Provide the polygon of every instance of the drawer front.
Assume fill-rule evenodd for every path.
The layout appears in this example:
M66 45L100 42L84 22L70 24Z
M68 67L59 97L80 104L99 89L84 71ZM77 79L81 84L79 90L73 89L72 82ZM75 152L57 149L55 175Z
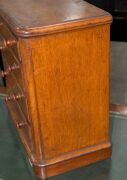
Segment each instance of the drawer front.
M4 68L5 72L9 71L6 76L6 82L7 86L12 86L14 83L14 81L9 81L10 77L11 74L12 76L13 74L14 78L18 84L19 84L23 91L24 91L24 87L22 74L21 69L21 62L18 62L18 61L13 55L10 51L9 49L4 50L6 51L2 51L2 53ZM9 69L10 67L10 71Z
M29 121L30 123L28 113L28 108L27 103L24 92L23 92L18 84L15 84L15 86L10 86L12 87L7 89L8 98L7 96L8 101L12 102L16 102L19 107L24 115L28 123ZM10 80L14 81L13 76L9 76L10 78Z
M16 38L11 31L6 25L0 17L0 49L2 53L4 67L4 71L2 73L2 77L5 77L6 81L6 94L7 92L6 102L12 116L14 123L23 143L30 154L34 154L34 149L32 124L31 124L28 111L27 101L25 97L25 90L23 82L22 67L22 66L18 51L17 42L18 42Z
M31 150L32 155L34 152L34 146L33 137L33 133L32 129L31 124L28 123L24 115L19 107L19 106L16 101L6 101L8 107L10 111L12 118L13 121L20 136L23 143L30 152Z
M20 95L24 95L22 98L17 100L17 103L20 107L26 118L29 119L28 114L28 109L27 102L25 97L25 90L23 81L22 70L22 66L21 62L18 61L17 58L14 57L9 48L8 48L3 51L2 52L3 61L4 67L4 71L3 75L5 76L6 84L6 89L8 94L12 95L12 94L16 96L22 94Z
M16 38L10 30L5 24L2 20L1 18L0 21L0 39L2 42L0 43L3 43L3 48L0 49L5 50L8 48L9 48L13 55L20 61L20 59L17 46L17 40Z

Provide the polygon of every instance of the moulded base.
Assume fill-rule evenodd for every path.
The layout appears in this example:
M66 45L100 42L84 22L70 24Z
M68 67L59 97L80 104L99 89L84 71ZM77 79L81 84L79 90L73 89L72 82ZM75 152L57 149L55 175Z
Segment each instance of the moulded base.
M82 166L86 166L88 165L99 161L104 160L111 157L112 151L111 145L108 141L107 143L103 143L98 145L96 145L86 148L84 148L68 154L69 155L63 155L63 157L59 157L59 159L54 159L54 163L53 161L44 165L33 165L33 166L35 173L39 178L44 179L48 177L55 176L71 170L82 167Z

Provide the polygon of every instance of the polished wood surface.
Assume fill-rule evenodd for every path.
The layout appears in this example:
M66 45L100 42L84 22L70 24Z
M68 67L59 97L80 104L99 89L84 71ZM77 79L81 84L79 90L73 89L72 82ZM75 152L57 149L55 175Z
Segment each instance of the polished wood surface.
M12 29L14 34L21 36L33 36L43 34L51 33L60 31L64 31L70 29L76 28L80 26L81 28L84 26L91 26L95 24L101 24L110 22L111 18L109 14L106 12L82 0L48 0L35 1L33 0L1 0L0 3L0 13L2 18L4 18L7 23Z
M107 114L109 110L108 107L109 102L107 96L109 93L108 81L109 75L109 61L106 60L109 59L109 26L98 26L98 27L59 34L51 36L47 36L37 39L30 39L29 45L35 48L31 49L31 53L34 58L33 65L33 69L35 81L36 94L38 101L38 106L39 116L44 118L42 121L40 118L40 125L43 130L44 152L45 158L47 159L87 146L104 142L108 140L108 118ZM77 123L78 121L78 127L76 128ZM62 123L65 126L61 126ZM83 136L85 131L85 137ZM74 143L78 141L78 144Z
M4 59L4 64L5 70L1 75L6 77L7 89L7 95L5 99L11 113L18 132L24 145L25 145L28 155L33 165L36 175L42 178L53 176L67 171L76 168L111 157L111 145L109 135L109 56L110 28L111 16L107 13L85 2L72 0L67 1L61 0L57 2L53 0L35 2L28 0L19 1L11 0L12 4L6 0L0 2L1 25L6 31L0 31L0 35L2 40L2 52ZM27 16L23 16L29 14L29 10L34 13L34 18ZM26 1L27 3L24 9L21 8ZM13 12L8 10L14 5ZM47 13L41 10L46 7ZM18 69L11 66L18 65ZM26 9L29 3L29 7L26 11ZM50 15L55 12L54 16ZM38 22L34 20L38 18Z
M73 158L69 158L66 160L60 161L57 163L52 164L47 166L46 170L45 168L45 173L47 177L54 176L58 174L59 174L72 170L76 168L80 168L80 167L89 165L90 164L94 163L98 161L104 160L111 157L112 149L111 150L111 145L110 143L108 144L98 146L100 147L96 146L91 148L86 148L86 150L82 151L81 155L77 156L76 156ZM37 175L41 178L43 173L41 168L37 166L33 166L34 169ZM71 154L72 156L72 153Z

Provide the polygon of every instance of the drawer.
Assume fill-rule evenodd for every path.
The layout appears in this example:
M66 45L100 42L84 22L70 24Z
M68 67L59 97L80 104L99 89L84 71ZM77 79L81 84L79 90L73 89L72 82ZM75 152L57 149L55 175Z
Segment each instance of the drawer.
M19 106L16 101L6 101L6 103L10 111L12 118L14 124L22 141L25 146L28 150L29 152L30 150L33 155L34 149L33 136L33 132L31 124L27 122L27 121L24 115L19 107Z
M13 55L10 51L9 49L4 50L6 51L2 51L2 54L4 67L6 82L7 87L11 86L9 87L13 86L14 82L12 79L13 78L9 75L13 75L13 77L18 84L19 84L23 91L24 91L24 87L22 74L21 69L22 71L21 66L22 66L20 61L19 63L18 61Z
M4 50L6 51L2 51L3 62L4 66L4 71L6 83L6 90L9 94L20 95L18 94L24 95L22 98L17 100L17 102L19 105L26 118L29 119L28 117L28 113L27 102L25 98L25 88L24 87L22 74L21 69L21 62L18 62L10 51L9 49Z
M7 26L2 20L1 18L0 21L0 40L1 40L3 44L3 48L2 49L3 51L7 49L8 47L9 49L16 58L20 61L20 59L17 46L17 40L16 38L11 31Z
M9 83L10 85L12 81L13 83L13 85L9 86L11 85L7 86L7 90L6 91L8 95L8 101L12 101L11 102L15 101L19 107L22 111L22 112L27 120L29 122L30 122L29 119L28 108L27 101L25 95L25 94L22 90L20 86L18 85L13 77L13 75L9 75Z

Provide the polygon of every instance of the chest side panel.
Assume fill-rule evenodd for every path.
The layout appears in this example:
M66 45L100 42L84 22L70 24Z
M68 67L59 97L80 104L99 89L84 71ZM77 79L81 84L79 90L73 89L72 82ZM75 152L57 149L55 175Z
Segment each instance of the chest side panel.
M89 28L44 36L40 38L34 38L30 40L31 51L33 64L33 70L35 81L35 86L40 122L40 127L43 139L44 153L46 159L49 159L79 149L109 141L108 133L109 123L108 111L109 83L109 25L103 25Z

